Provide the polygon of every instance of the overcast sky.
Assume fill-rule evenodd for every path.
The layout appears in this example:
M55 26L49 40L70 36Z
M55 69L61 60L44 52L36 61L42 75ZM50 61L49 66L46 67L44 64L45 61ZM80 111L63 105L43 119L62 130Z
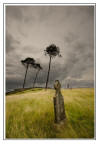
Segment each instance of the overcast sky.
M48 45L53 43L57 45L60 49L62 57L56 57L52 60L50 76L49 86L53 86L54 80L59 79L63 87L66 87L67 83L69 82L71 86L76 87L93 87L94 81L94 6L6 6L6 83L7 89L19 88L22 87L23 82L25 73L25 67L19 62L27 57L33 57L36 61L40 63L44 70L41 71L37 81L37 86L45 86L45 83L48 69L49 57L44 55L44 51ZM32 87L32 83L35 76L36 70L31 68L30 68L27 75L26 84L27 87Z

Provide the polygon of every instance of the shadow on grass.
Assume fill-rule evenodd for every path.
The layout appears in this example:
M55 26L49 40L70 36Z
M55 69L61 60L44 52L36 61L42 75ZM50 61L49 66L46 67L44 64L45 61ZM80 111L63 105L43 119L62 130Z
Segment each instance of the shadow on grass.
M36 92L44 89L42 88L33 88L35 89L31 88L28 88L24 89L17 89L13 91L9 92L6 93L6 96L12 95L13 94L17 94L15 95L20 94L21 94L33 91Z

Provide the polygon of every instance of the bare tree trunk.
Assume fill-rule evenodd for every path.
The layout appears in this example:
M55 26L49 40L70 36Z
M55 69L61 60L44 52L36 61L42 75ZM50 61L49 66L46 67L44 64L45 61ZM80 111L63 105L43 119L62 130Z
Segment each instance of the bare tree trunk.
M38 70L35 77L33 84L33 88L34 88L37 78L39 71L40 70Z
M49 78L50 69L51 63L51 57L50 55L49 67L47 77L46 83L46 87L45 88L47 89Z
M25 75L23 86L23 88L24 88L26 80L26 79L28 68L29 65L27 64Z

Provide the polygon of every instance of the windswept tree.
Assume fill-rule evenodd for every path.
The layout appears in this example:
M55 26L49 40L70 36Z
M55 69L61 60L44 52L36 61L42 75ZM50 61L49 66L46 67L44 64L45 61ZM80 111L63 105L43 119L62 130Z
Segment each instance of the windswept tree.
M36 75L33 82L33 89L34 87L39 73L39 71L43 69L39 63L34 63L33 65L32 63L32 67L36 69L37 69Z
M27 73L29 66L34 64L35 62L36 61L32 58L29 57L24 60L21 60L21 63L25 66L26 70L23 84L23 88L24 88L26 80Z
M60 51L59 47L58 47L54 44L49 45L46 49L47 50L43 50L45 51L45 55L49 55L50 60L49 61L49 65L47 77L46 83L46 87L45 88L47 89L49 78L50 69L51 65L51 59L56 57L57 56L61 57Z

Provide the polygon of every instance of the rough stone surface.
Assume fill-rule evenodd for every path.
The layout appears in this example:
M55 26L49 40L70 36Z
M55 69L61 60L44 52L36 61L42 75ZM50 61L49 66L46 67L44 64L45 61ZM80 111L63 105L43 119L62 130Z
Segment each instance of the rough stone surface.
M55 94L54 99L53 97L54 103L54 107L55 119L55 123L59 123L64 120L66 119L66 117L64 105L64 101L63 97L61 93L61 85L59 81L60 80L56 80L54 84L54 87L56 91Z

